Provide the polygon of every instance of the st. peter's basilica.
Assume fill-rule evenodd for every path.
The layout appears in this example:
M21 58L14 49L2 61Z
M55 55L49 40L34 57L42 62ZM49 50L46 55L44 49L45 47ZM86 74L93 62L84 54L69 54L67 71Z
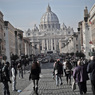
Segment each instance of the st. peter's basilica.
M57 16L54 12L52 12L51 8L48 4L48 6L46 11L41 18L39 28L35 25L34 24L34 28L32 30L28 29L25 34L25 37L29 37L27 38L31 39L32 48L35 49L32 51L36 53L35 54L43 53L47 53L48 51L52 51L54 53L60 53L61 49L64 45L64 42L70 37L74 34L74 32L73 28L70 28L70 26L68 27L63 23L64 24L60 25L59 20Z

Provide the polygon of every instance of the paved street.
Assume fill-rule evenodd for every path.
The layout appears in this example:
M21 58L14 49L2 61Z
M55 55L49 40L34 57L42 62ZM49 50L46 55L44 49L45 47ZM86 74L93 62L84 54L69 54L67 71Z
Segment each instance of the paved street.
M42 65L42 70L41 77L39 83L39 92L38 90L39 95L79 95L79 91L77 86L77 88L74 92L73 90L72 92L71 85L67 85L66 82L64 75L63 78L63 85L57 87L55 84L55 81L52 77L52 70L53 72L52 68L53 64L51 63L47 63ZM27 88L23 90L23 92L19 95L35 95L35 94L32 88L33 88L32 82ZM91 87L90 82L89 80L88 83L88 91L87 95L92 95Z
M41 76L39 83L39 89L38 91L39 95L79 95L79 91L77 86L77 88L74 92L73 90L72 92L71 85L67 85L66 82L64 75L63 78L63 85L57 87L55 84L55 81L52 77L52 73L53 69L52 68L53 64L51 63L48 63L44 64L40 67L42 67L42 71ZM33 89L33 85L31 80L30 82L28 79L29 75L29 71L28 70L24 76L24 79L18 79L18 75L17 78L17 88L18 90L22 90L22 92L12 92L11 89L11 84L10 87L11 95L35 95L35 92L34 94L32 87ZM91 87L90 82L91 81L88 81L88 85L87 86L88 90L87 95L92 95ZM4 95L2 94L1 85L3 84L0 84L0 95Z

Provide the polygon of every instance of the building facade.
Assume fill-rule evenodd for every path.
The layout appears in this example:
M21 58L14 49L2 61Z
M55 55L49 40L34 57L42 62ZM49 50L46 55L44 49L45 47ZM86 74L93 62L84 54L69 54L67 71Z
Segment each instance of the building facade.
M4 43L5 45L4 40L4 31L3 29L4 25L3 14L0 10L0 60L2 60L2 58L5 53L5 50Z
M91 9L89 13L90 17L89 15L89 20L91 32L91 48L95 50L95 4L94 4Z
M8 21L4 21L4 25L5 39L5 45L6 51L5 49L5 54L7 57L7 61L11 62L9 61L11 61L10 57L12 56L10 55L18 55L20 57L23 55L31 55L32 54L30 50L31 50L30 47L31 49L30 45L31 47L30 42L30 40L28 39L23 38L23 31L19 29L13 27Z
M72 35L73 35L74 31L73 28L68 27L68 29L64 23L63 24L62 26L60 25L59 20L56 14L52 12L51 7L48 5L46 12L44 13L41 19L39 27L39 29L35 24L34 27L31 31L29 28L25 34L25 37L29 37L27 38L31 39L32 48L33 50L33 54L46 53L49 51L52 51L54 53L60 53L62 52L63 42Z
M7 57L7 61L11 62L10 61L10 58L11 54L15 54L16 53L15 50L15 32L14 34L15 29L8 21L4 21L4 25L5 39L5 53Z
M89 53L91 52L91 47L92 37L92 33L91 26L89 22L90 14L89 15L87 7L85 7L84 12L84 20L78 23L78 31L80 34L80 40L81 50L85 55L88 60L90 56L89 57ZM94 36L94 38L95 38L95 37Z

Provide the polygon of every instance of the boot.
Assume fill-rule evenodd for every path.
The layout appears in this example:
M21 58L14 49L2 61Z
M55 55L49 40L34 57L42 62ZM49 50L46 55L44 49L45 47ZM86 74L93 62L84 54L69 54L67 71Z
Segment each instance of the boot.
M38 95L38 87L36 87L36 91L35 89L36 95Z

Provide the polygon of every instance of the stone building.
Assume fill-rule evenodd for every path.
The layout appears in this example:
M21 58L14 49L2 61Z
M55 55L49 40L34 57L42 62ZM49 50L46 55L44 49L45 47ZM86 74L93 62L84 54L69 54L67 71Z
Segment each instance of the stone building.
M20 56L26 54L24 55L28 54L27 55L33 54L30 52L33 51L29 48L31 48L30 45L31 47L30 42L31 41L27 38L28 39L24 38L23 37L23 31L19 29L13 27L10 23L11 22L5 21L4 20L4 24L5 38L5 53L7 57L7 61L11 62L10 61L10 57L12 54L17 55L20 57Z
M5 53L5 50L4 43L5 45L4 40L4 32L3 28L4 24L3 18L3 14L0 10L0 60L2 60L2 58Z
M91 9L89 13L89 20L91 32L91 48L95 50L95 4L94 4Z
M23 40L23 31L19 29L16 28L15 31L15 40L16 38L15 42L16 40L15 45L16 49L14 50L16 50L16 54L19 56L25 53L24 49Z
M30 39L29 38L23 37L23 43L24 49L23 47L24 51L23 49L25 55L31 55L32 53L32 44L31 46Z
M78 32L75 32L74 34L65 41L64 40L64 45L62 49L62 53L73 53L80 52L79 45L80 47L79 38L78 39L79 35Z
M5 39L5 53L7 57L7 61L11 62L10 61L10 55L12 54L16 54L15 47L15 32L14 34L15 28L9 23L11 22L5 21L4 20L4 25Z
M91 34L91 30L92 32L91 27L89 21L89 15L90 17L87 7L85 7L84 12L84 20L78 23L78 31L80 34L80 39L81 47L81 51L85 54L87 59L89 59L89 53L91 50L91 44L90 44L92 40L91 37L92 39Z
M78 30L79 36L78 34L80 46L80 51L84 52L83 41L83 21L80 21L78 24Z
M39 29L35 24L34 27L32 30L28 29L25 34L25 37L29 37L27 38L31 39L32 46L33 52L32 52L33 54L46 53L49 51L52 51L54 53L60 53L62 52L63 42L68 38L73 35L74 31L73 28L68 27L67 29L67 26L63 23L62 27L61 24L60 26L59 20L57 16L53 11L52 13L51 7L50 8L49 4L46 11L41 18L40 24L39 27Z

